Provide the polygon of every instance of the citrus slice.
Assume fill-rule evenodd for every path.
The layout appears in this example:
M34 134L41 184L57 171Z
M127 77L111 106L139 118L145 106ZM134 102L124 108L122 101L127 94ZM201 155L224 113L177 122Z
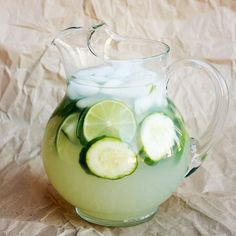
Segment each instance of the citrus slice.
M78 159L81 148L81 146L79 142L79 140L76 135L76 131L78 120L79 113L73 113L65 118L61 124L58 130L56 138L56 147L60 158L66 161L71 162L77 161Z
M124 141L129 142L133 139L136 131L136 122L133 113L128 106L123 103L119 101L113 100L104 100L92 106L87 112L84 118L83 127L83 134L86 140L90 141L100 136L106 136L119 138Z
M64 119L59 129L58 133L63 132L66 137L72 142L74 143L78 143L79 140L78 139L76 133L77 126L78 122L79 114L77 113L72 113Z

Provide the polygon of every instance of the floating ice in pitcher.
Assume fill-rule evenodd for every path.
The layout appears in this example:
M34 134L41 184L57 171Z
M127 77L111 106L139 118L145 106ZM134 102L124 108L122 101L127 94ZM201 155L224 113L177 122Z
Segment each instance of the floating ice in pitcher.
M137 97L144 96L148 95L152 86L152 84L155 84L158 78L158 77L155 72L153 72L149 70L145 70L142 67L142 71L138 72L134 70L133 69L133 73L130 73L129 76L125 77L118 78L114 78L114 75L112 75L112 79L102 85L105 87L101 89L101 93L114 95L118 97L136 98ZM116 89L111 89L115 87L119 87ZM127 67L126 70L128 70Z
M142 71L133 73L127 78L125 79L129 81L129 85L132 86L142 86L150 84L155 84L159 79L158 75L156 73L149 70L144 70Z
M153 94L153 100L156 106L165 106L166 104L166 81L164 80L160 80L157 84L156 90Z
M83 98L77 101L76 106L79 108L83 108L81 109L88 107L90 107L96 103L103 100L107 99L107 97L105 96L100 95L102 94L97 94L96 96L86 97L88 98Z
M112 79L104 84L102 90L101 88L101 93L108 95L110 95L118 97L125 97L127 98L132 97L136 97L140 92L144 92L142 90L138 91L131 87L128 86L130 85L126 83L120 79L121 80L116 79Z
M109 95L112 95L119 98L136 98L143 95L148 95L150 88L150 86L146 86L130 87L128 84L128 87L124 87L127 86L123 83L119 86L116 87L118 88L110 87L105 87L101 89L101 93Z
M100 66L102 67L98 67L100 68L96 70L96 74L97 76L106 77L110 76L114 71L114 68L110 66Z
M98 92L104 95L110 95L122 98L138 98L148 96L153 85L154 85L161 80L160 76L156 73L152 71L146 69L140 66L135 66L125 63L120 66L116 65L115 70L110 66L105 66L93 67L89 69L80 70L80 71L73 75L74 79L70 81L70 83L67 90L68 94L71 99L77 99L83 97L89 97L94 95L98 93ZM148 99L145 98L143 101L139 100L136 102L138 103L137 107L141 107ZM136 108L141 112L142 108ZM119 70L120 76L117 75ZM161 103L160 98L158 103ZM129 67L127 66L132 66L135 68ZM82 82L84 84L79 84Z
M93 67L88 69L84 69L79 71L75 74L74 73L73 77L83 80L87 80L92 81L99 83L103 83L107 81L108 81L112 74L113 74L114 70L111 66L99 66L97 67Z
M116 79L112 79L103 84L103 87L106 88L114 88L122 86L124 86L124 82L121 80Z
M141 97L136 99L134 104L135 112L135 113L139 115L144 113L150 109L150 108L153 104L153 100L151 96L143 96Z
M86 69L82 69L78 71L75 75L75 77L79 78L80 77L95 76L95 75L103 77L106 76L110 75L114 70L111 66L99 66L95 67L91 67Z
M152 86L148 95L144 95L136 99L134 103L135 110L136 114L142 114L149 110L152 106L160 106L158 107L165 106L166 104L166 83L164 79L160 80L154 84L152 84Z
M78 99L82 97L92 96L93 95L99 92L100 88L99 90L98 84L92 81L85 81L85 83L84 84L77 82L81 80L79 79L75 79L71 81L70 81L68 86L67 89L67 95L73 100Z
M142 64L135 63L121 62L113 62L112 65L114 69L114 71L112 75L110 76L114 79L120 78L118 79L123 79L128 77L129 78L133 73L137 73L143 70L145 70L142 66Z

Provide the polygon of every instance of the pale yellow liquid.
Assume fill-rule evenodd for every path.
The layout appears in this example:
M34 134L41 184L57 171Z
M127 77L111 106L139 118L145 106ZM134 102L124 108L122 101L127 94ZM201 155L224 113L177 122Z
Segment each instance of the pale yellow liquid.
M62 197L74 206L80 209L83 213L96 218L111 220L128 220L142 217L155 211L162 202L163 202L174 192L185 176L188 167L189 159L189 140L186 134L184 150L181 157L175 158L168 158L161 161L156 165L150 166L145 163L141 157L138 158L139 163L135 172L128 176L117 180L110 180L97 177L91 174L86 173L79 163L79 155L82 147L78 144L76 145L70 142L65 135L63 148L61 146L60 157L56 149L55 141L57 130L62 120L60 116L55 116L49 120L46 130L43 145L43 158L46 171L49 178L52 184Z

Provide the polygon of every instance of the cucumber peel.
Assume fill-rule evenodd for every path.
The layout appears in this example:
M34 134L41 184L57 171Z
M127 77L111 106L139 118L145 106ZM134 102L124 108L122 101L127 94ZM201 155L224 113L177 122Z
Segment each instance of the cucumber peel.
M87 169L95 176L107 179L113 180L122 178L129 175L133 173L137 167L138 162L137 157L128 144L123 142L116 138L110 137L101 137L88 143L87 150L85 148L81 153L80 162L83 166L86 165Z
M98 137L89 142L87 142L85 143L83 148L80 153L80 155L79 162L87 174L92 174L89 169L86 162L86 154L90 147L99 140L105 138L105 136L100 136L102 137Z
M178 149L180 143L179 138L176 131L176 127L172 119L166 115L162 113L155 112L145 118L142 123L140 133L140 137L142 145L142 149L140 150L139 155L144 158L145 163L149 165L153 165L159 162L160 160L174 156L174 155Z

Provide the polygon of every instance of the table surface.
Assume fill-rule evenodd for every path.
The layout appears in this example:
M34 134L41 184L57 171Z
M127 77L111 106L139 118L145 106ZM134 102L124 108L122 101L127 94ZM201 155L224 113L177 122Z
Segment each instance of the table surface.
M63 1L50 0L30 1L18 0L20 1L2 1L0 9L0 74L0 190L0 235L79 235L83 236L100 235L132 235L138 236L171 235L236 235L236 153L236 99L235 95L236 87L235 81L236 65L236 1L203 1L199 0L169 1L140 0L114 1L109 0ZM126 36L146 38L164 41L171 47L170 62L179 58L193 58L204 59L211 63L222 73L228 86L230 102L228 115L225 121L225 126L209 153L209 157L198 171L182 183L177 190L166 202L162 204L158 213L151 221L134 227L122 228L110 228L93 225L82 220L76 216L71 206L58 196L47 179L41 159L41 145L44 129L50 115L64 95L66 82L62 65L56 52L49 45L54 36L62 29L71 26L88 25L100 21L104 21L117 32ZM183 85L179 83L173 87L173 96L185 118L188 125L192 125L192 132L199 134L201 129L205 128L212 114L215 101L212 87L204 80L194 78Z

